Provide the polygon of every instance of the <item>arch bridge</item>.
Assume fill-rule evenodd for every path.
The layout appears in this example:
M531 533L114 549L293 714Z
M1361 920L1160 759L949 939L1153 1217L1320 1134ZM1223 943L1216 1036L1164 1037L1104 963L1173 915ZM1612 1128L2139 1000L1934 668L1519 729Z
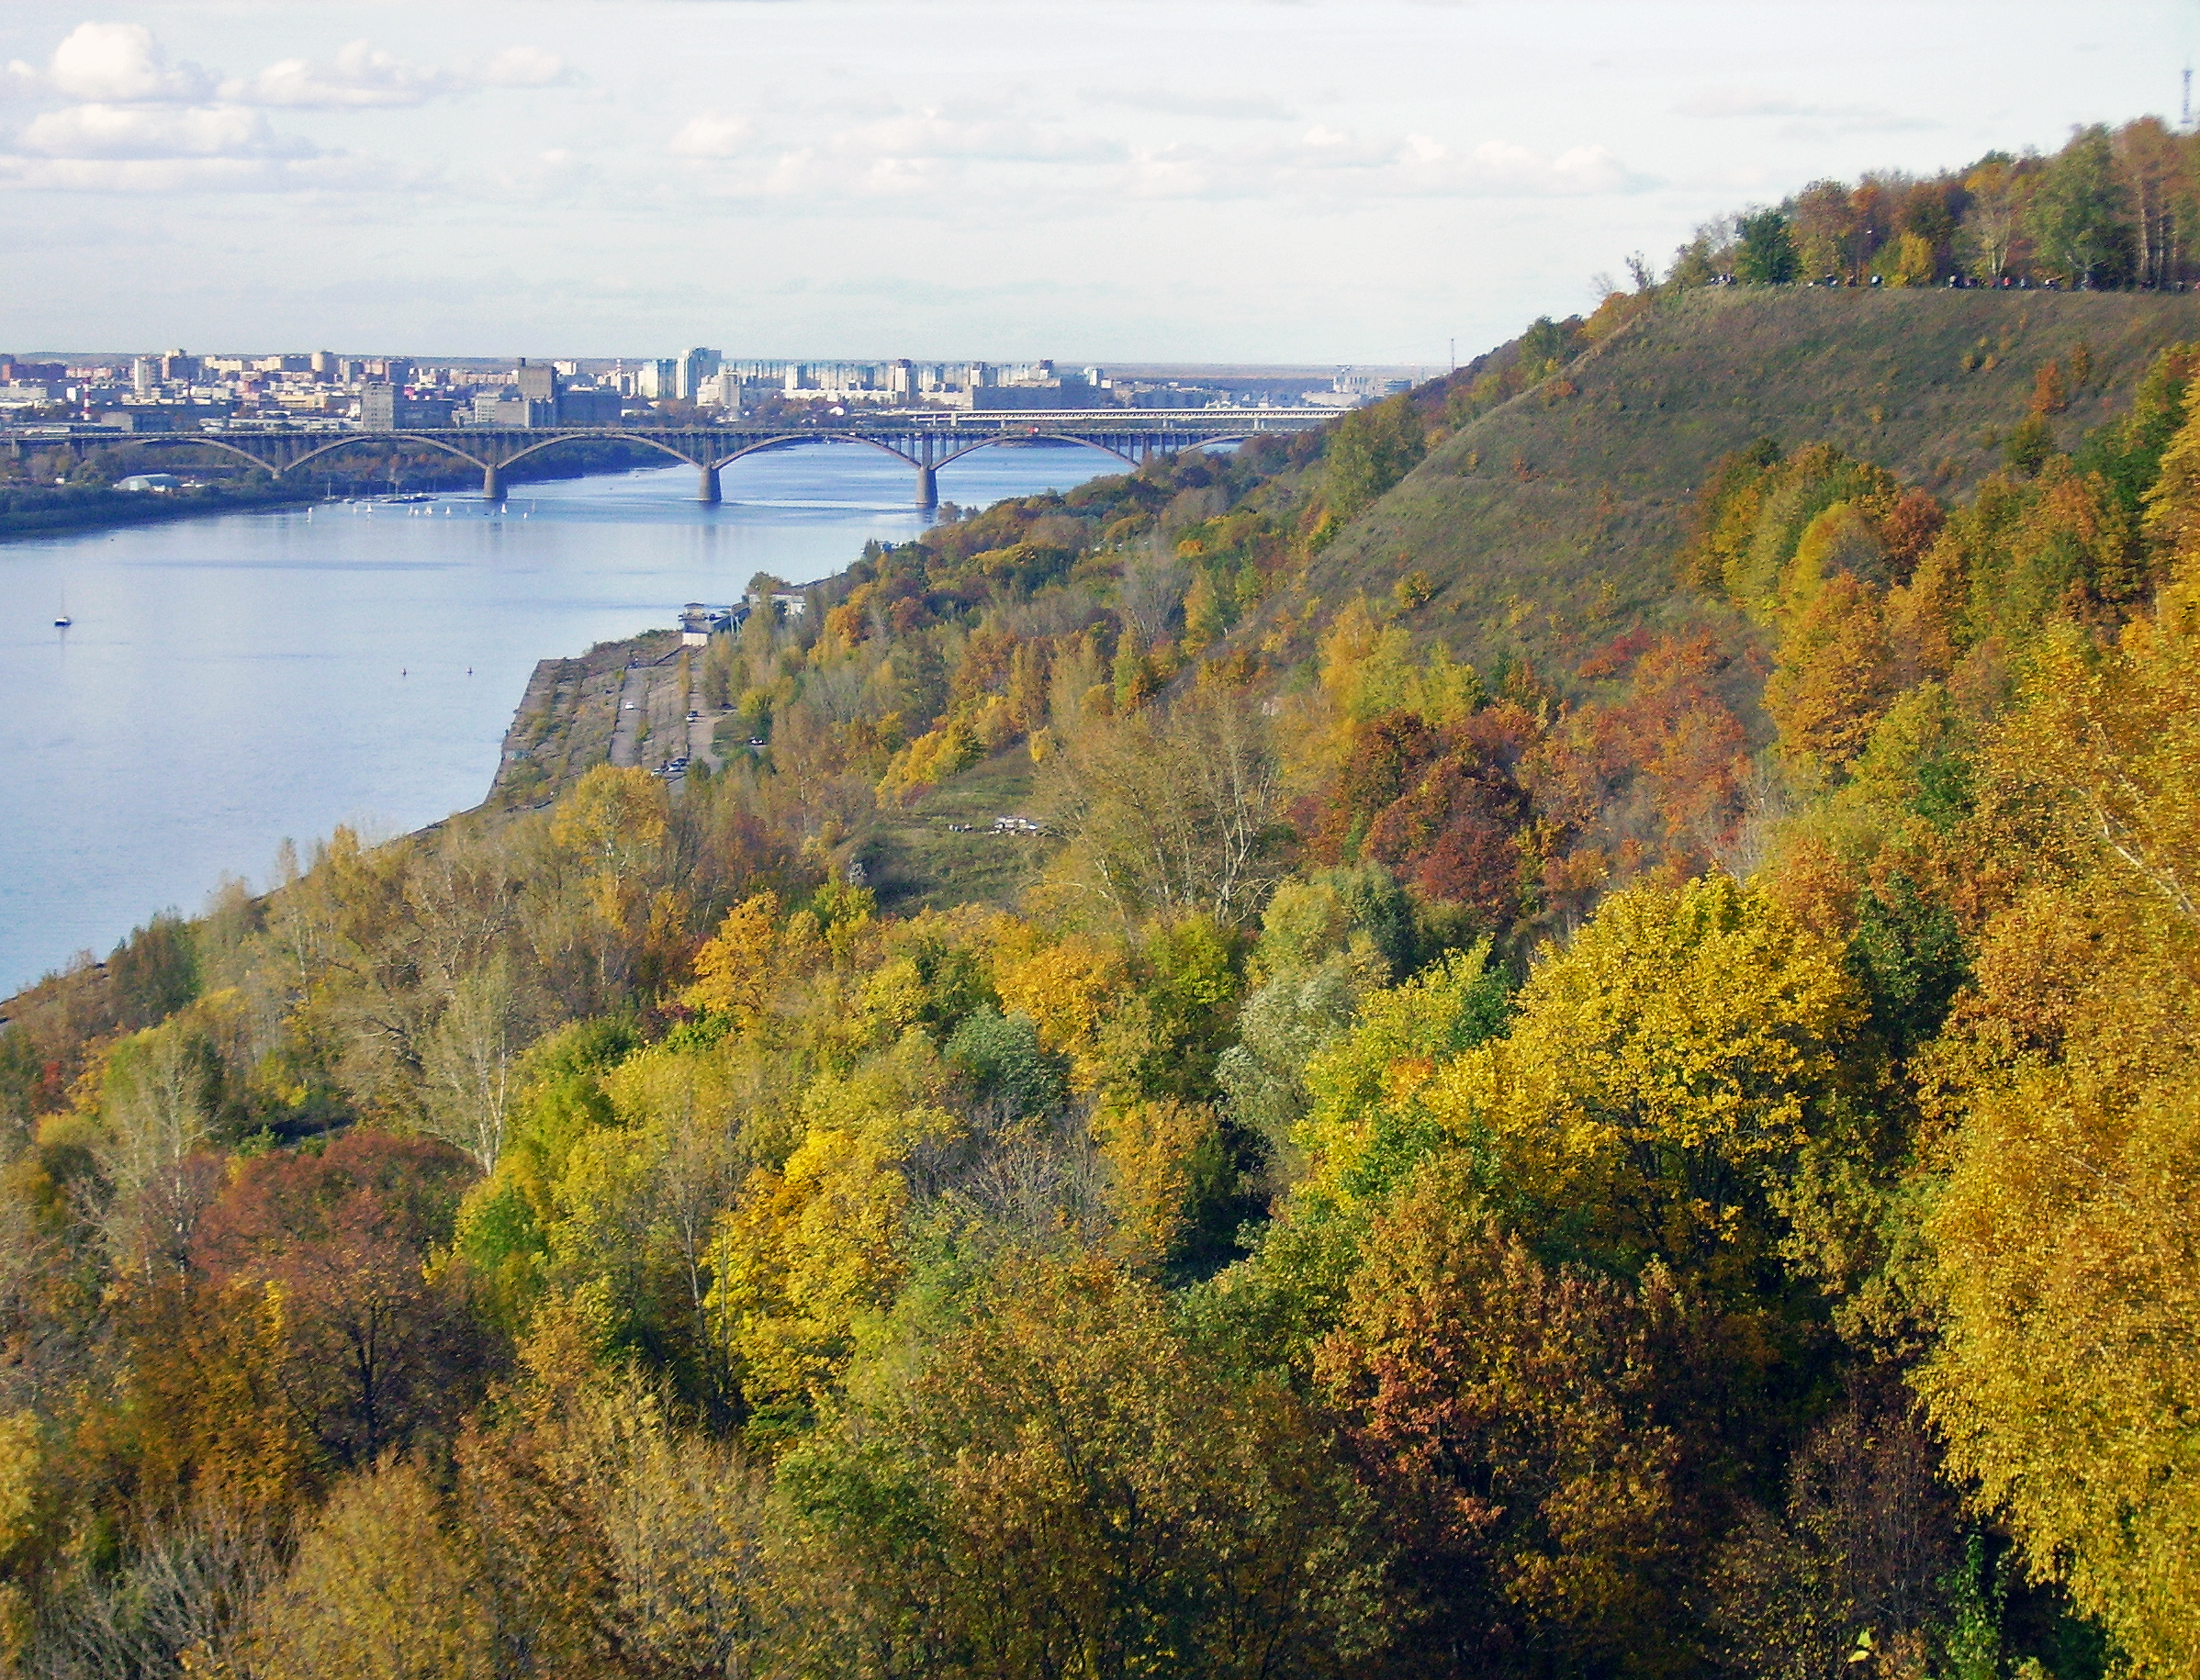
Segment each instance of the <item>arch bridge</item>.
M503 498L508 470L524 459L577 442L616 440L644 446L698 468L700 501L720 502L722 469L749 454L811 444L856 444L876 449L905 463L915 471L917 506L937 506L938 468L982 448L1050 442L1087 446L1135 466L1162 454L1316 428L1334 416L1331 410L1299 409L1236 409L1204 410L1009 410L859 418L834 426L568 427L513 429L467 427L332 431L309 426L252 425L194 432L126 431L95 426L29 427L0 432L18 458L27 448L104 444L210 448L243 458L281 478L343 451L408 445L434 450L468 463L481 471L484 498Z

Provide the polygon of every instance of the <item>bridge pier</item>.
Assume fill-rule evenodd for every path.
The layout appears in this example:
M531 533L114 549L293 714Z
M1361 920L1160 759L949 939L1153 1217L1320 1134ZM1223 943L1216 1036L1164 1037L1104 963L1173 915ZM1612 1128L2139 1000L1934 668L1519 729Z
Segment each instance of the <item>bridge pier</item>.
M919 464L916 468L917 476L915 504L919 509L929 510L937 508L938 504L936 467L929 464Z
M722 502L722 486L719 466L712 462L700 463L700 486L698 498L701 503L714 505Z
M483 498L489 501L500 501L507 498L501 465L494 464L483 464Z

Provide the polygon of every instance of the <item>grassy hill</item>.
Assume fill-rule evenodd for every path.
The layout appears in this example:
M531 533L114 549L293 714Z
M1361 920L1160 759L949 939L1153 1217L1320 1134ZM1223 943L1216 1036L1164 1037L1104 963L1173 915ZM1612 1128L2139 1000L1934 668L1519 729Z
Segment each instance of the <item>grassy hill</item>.
M1036 812L1034 767L1027 750L1020 743L927 790L905 805L885 805L866 826L856 852L882 906L908 915L925 909L947 910L964 902L1009 904L1038 876L1060 843L1045 835L994 831L998 817Z
M2064 445L2121 409L2153 354L2167 343L2200 337L2200 296L2182 295L1736 288L1698 290L1666 301L1534 389L1463 427L1344 532L1309 567L1306 590L1330 607L1360 592L1386 595L1403 573L1423 570L1437 588L1410 622L1481 666L1516 651L1562 668L1635 623L1670 623L1701 610L1674 588L1671 569L1699 485L1719 457L1764 435L1789 446L1825 440L1947 497L1962 492L2000 464L2003 437L2023 419L2039 366L2085 349L2093 374L2057 424Z

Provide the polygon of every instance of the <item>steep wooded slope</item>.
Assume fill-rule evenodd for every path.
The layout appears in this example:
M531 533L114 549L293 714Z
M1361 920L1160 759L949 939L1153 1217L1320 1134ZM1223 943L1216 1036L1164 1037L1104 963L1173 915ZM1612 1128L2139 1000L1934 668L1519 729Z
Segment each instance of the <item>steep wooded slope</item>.
M1485 666L1514 652L1565 669L1622 630L1689 619L1703 610L1675 588L1672 568L1697 488L1718 458L1764 435L1789 445L1824 440L1947 497L1964 492L2001 462L2001 441L2024 418L2038 369L2050 360L2090 367L2055 426L2063 446L2123 409L2155 351L2200 335L2200 298L2191 295L1781 288L1704 289L1668 299L1534 389L1464 426L1345 531L1308 568L1306 592L1331 608L1357 593L1387 594L1402 574L1425 571L1436 590L1411 619L1418 635L1446 641L1457 655Z

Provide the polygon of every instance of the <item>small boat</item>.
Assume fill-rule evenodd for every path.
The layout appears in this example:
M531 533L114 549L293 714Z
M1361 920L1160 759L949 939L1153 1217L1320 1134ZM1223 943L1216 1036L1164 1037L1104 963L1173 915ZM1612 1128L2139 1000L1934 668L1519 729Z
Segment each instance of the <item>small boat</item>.
M56 628L69 628L73 623L73 618L64 613L52 621Z

